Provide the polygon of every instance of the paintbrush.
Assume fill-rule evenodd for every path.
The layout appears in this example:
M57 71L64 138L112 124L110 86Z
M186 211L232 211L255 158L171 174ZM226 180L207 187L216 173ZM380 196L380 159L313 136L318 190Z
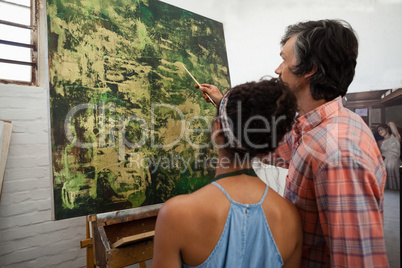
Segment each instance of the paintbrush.
M201 87L201 86L198 82L193 76L187 69L184 65L183 63L182 65L183 67L186 71L196 83L199 87L200 89ZM216 107L217 107L217 105L208 94L209 93L205 93L204 91L204 93L208 98L212 104Z

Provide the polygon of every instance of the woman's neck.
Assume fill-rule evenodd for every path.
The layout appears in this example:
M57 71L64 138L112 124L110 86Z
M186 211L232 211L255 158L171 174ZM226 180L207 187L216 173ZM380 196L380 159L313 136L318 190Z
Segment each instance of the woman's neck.
M230 155L225 151L222 149L219 150L218 158L218 162L217 164L215 176L216 176L227 173L234 172L239 170L252 168L252 159L250 159L248 155L244 156L245 157Z
M387 133L384 137L384 139L389 139L391 136L391 134Z

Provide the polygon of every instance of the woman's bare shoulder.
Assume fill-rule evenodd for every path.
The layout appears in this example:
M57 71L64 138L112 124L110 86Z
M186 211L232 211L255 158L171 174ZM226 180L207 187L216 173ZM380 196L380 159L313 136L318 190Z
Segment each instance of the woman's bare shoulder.
M297 207L292 203L281 196L273 190L271 188L267 199L266 206L267 220L273 236L283 259L285 263L292 259L296 255L301 255L302 237L302 227L299 213Z
M195 226L200 226L199 222L200 220L199 211L200 203L197 196L201 193L197 191L190 194L176 196L166 201L160 209L158 214L155 228L154 249L154 260L152 264L156 267L172 267L182 262L181 252L188 247L188 241L193 241ZM202 194L205 190L200 190ZM198 227L198 230L203 229Z
M216 193L211 185L208 185L194 192L189 194L179 195L172 198L166 201L162 206L158 214L158 217L163 218L167 218L181 222L185 218L192 218L198 211L203 209L204 207L208 207L208 204Z
M188 212L191 212L190 205L192 199L191 194L187 194L185 195L181 195L171 198L164 203L160 209L158 215L158 220L168 221L174 221L181 218L182 217L188 215Z
M280 195L276 192L274 190L270 189L269 191L267 204L269 209L272 213L278 217L278 220L295 220L291 222L299 223L300 219L300 216L296 206L291 202Z

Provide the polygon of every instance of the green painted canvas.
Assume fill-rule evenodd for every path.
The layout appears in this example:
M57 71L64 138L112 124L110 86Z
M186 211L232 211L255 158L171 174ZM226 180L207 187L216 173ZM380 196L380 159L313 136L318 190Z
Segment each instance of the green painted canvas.
M161 203L174 196L192 192L209 183L213 177L216 152L211 146L209 127L217 109L204 100L200 91L194 87L195 83L182 67L183 63L199 82L214 84L224 92L230 87L230 82L222 23L207 18L156 0L48 0L47 4L52 158L55 219L62 219Z

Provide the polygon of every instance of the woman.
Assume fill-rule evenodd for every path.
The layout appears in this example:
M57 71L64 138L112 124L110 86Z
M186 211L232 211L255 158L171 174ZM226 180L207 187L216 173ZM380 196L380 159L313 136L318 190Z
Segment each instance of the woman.
M400 163L400 143L398 139L392 134L390 126L386 124L380 124L377 128L378 134L385 139L380 143L380 147L381 153L383 157L387 175L385 186L386 189L390 189L399 190L400 188L400 175L399 171Z
M277 143L291 127L296 111L296 99L285 84L277 79L242 84L232 89L220 101L218 115L212 124L212 140L219 149L215 181L191 194L174 197L166 202L159 211L155 232L153 266L159 268L168 267L231 267L299 267L301 258L302 232L299 215L295 206L272 190L254 174L251 163L253 158L265 156L274 150Z

